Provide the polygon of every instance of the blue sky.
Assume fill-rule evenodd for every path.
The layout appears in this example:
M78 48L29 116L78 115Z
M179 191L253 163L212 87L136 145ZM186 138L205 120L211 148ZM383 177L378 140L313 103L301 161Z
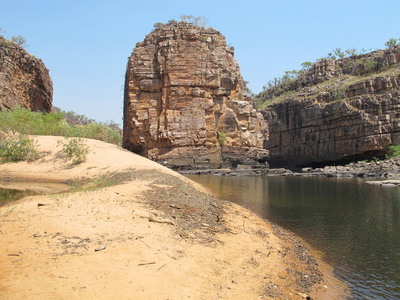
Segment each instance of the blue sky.
M301 0L249 0L243 1L235 0L191 1L179 0L157 1L146 0L140 1L31 0L0 0L0 26L6 32L4 36L22 35L29 44L28 52L43 60L49 70L53 81L54 95L53 104L65 110L71 110L102 122L112 120L122 125L124 73L127 61L136 43L143 40L157 22L166 22L171 19L180 20L181 15L204 16L209 19L207 26L213 27L224 35L228 43L235 47L235 58L239 63L242 74L252 92L258 93L267 82L275 77L281 77L286 70L300 69L302 62L315 60L325 56L335 48L377 49L385 47L385 42L391 38L400 38L400 0L349 0L345 1Z

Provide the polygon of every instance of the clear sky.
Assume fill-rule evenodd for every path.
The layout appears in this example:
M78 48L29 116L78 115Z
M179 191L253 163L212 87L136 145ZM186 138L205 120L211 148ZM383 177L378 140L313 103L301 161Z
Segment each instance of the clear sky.
M135 1L121 0L108 1L100 0L0 0L0 26L5 32L5 38L22 35L30 46L26 50L42 60L50 71L54 90L53 105L65 110L71 110L102 122L113 120L122 125L124 75L127 61L136 43L142 41L147 34L151 32L155 23L174 19L179 21L181 15L203 16L209 19L206 27L212 27L221 32L235 49L235 58L239 63L242 74L252 92L259 93L267 82L275 77L281 77L286 70L300 69L302 62L315 60L325 56L336 47L373 50L382 49L390 38L400 38L400 0L338 0L334 1L316 0L228 0L198 1L180 0L155 1L149 0Z

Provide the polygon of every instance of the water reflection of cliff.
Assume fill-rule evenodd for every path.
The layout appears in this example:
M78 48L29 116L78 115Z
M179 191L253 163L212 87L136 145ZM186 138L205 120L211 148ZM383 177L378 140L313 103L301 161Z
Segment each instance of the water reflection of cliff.
M368 185L362 180L350 179L288 177L247 177L191 176L191 178L207 186L221 198L237 203L253 211L263 217L281 226L290 230L303 238L315 248L323 252L328 263L334 266L338 277L350 284L355 297L374 297L390 299L400 296L400 279L396 274L400 274L400 189Z

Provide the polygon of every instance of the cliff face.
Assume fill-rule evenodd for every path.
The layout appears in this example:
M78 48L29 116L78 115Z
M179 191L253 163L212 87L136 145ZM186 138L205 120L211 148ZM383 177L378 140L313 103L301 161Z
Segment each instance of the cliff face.
M255 166L262 166L268 154L262 147L264 142L268 137L268 125L260 113L256 111L251 100L246 97L247 89L240 72L238 64L234 59L234 50L226 45L225 37L212 28L206 29L197 27L192 24L182 22L176 25L165 25L146 36L144 41L137 44L129 60L126 73L124 103L124 124L123 147L157 161L167 161L168 165L174 168L205 168L234 167L240 164L249 164Z
M11 109L15 106L19 105L26 108L36 111L51 112L53 90L52 83L48 70L41 60L31 55L18 44L5 39L0 35L0 110Z
M335 161L365 159L384 156L391 144L400 144L400 45L389 49L376 51L368 54L337 60L324 60L317 63L297 79L289 83L286 87L278 86L273 88L262 95L268 104L263 110L263 115L269 124L270 138L264 145L271 155L269 161L271 165L305 165L313 163L331 163Z

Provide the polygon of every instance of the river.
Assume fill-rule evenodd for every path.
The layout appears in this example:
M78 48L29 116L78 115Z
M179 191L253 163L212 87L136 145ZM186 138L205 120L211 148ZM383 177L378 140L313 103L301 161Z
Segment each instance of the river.
M385 187L369 185L362 179L317 178L303 177L222 176L190 175L189 178L204 185L214 192L219 198L237 203L251 210L257 214L291 231L303 239L315 249L323 253L322 259L334 268L334 274L351 289L349 299L400 299L400 189L395 187Z

